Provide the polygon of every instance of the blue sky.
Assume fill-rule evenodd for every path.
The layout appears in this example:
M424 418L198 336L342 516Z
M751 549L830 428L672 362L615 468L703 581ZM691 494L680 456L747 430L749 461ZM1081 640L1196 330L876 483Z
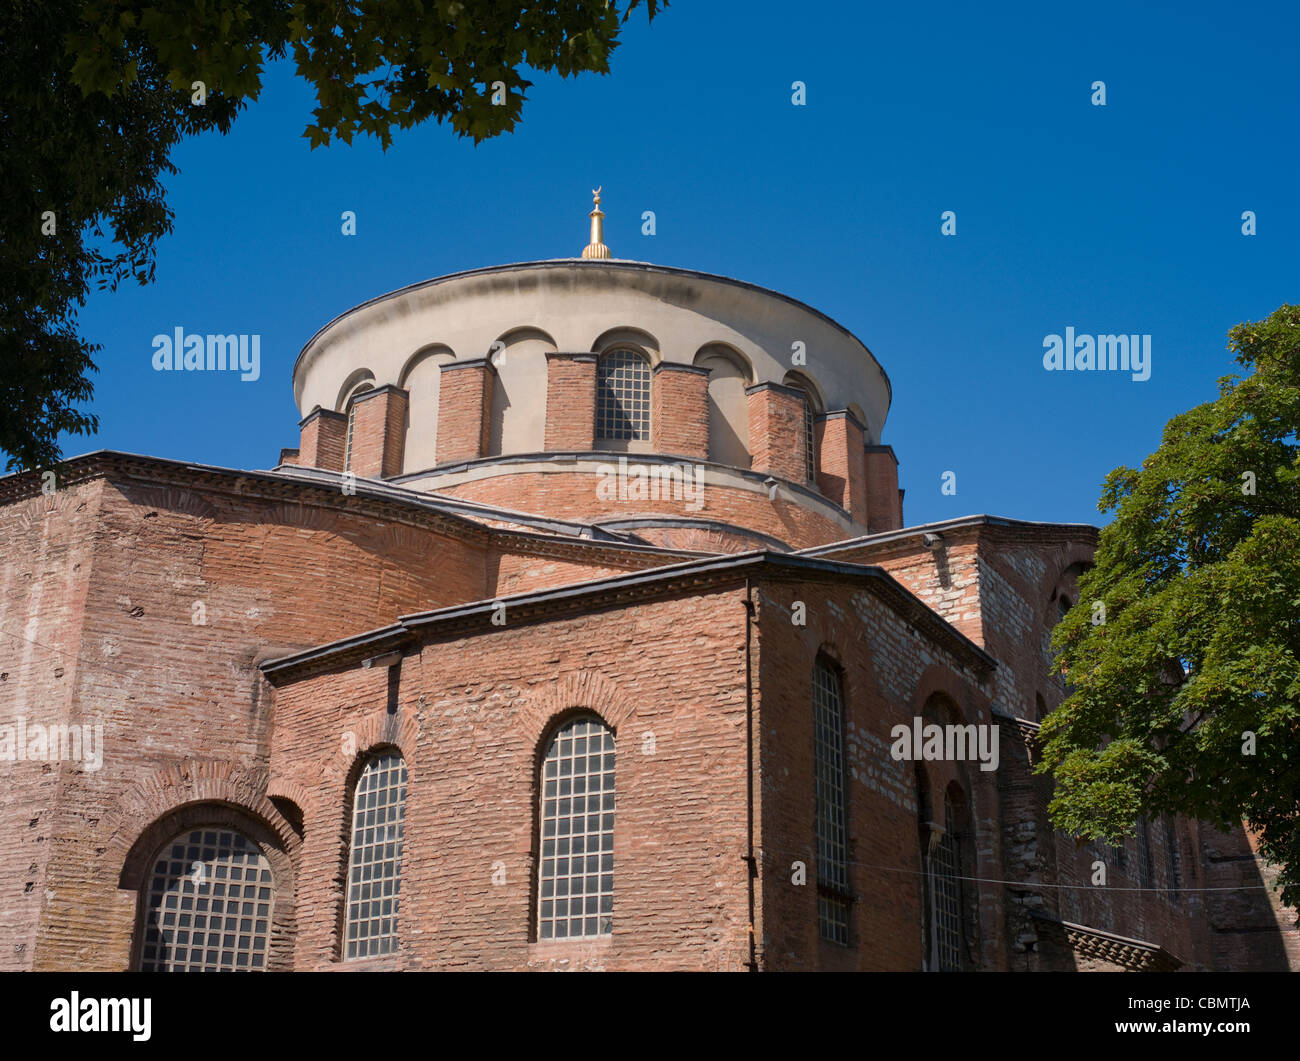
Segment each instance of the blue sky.
M518 131L476 147L435 124L398 134L387 154L369 140L310 151L300 133L310 120L312 94L287 65L269 69L263 94L225 135L190 140L173 156L182 173L168 182L176 232L159 245L157 284L92 296L80 318L87 337L102 344L94 405L102 423L97 437L64 439L65 454L108 448L235 467L265 468L298 439L290 372L299 349L323 323L360 301L419 280L474 267L575 255L586 242L590 188L603 184L607 242L616 256L734 276L803 299L858 334L889 372L895 396L883 439L897 451L909 525L980 511L1033 520L1101 522L1095 505L1105 473L1151 452L1168 417L1215 396L1217 378L1233 370L1226 330L1297 299L1297 106L1300 102L1298 19L1291 5L1083 4L1061 11L1035 4L836 5L833 11L774 2L678 2L651 26L635 14L608 77L536 78ZM261 334L262 379L152 371L152 336L182 327L190 331ZM1071 326L1079 333L1151 334L1152 378L1044 371L1043 338ZM641 236L641 211L656 211L657 235ZM357 236L340 234L342 211L357 212ZM956 212L957 236L940 235L944 210ZM793 81L807 83L807 106L791 105ZM1258 235L1241 235L1244 210L1256 212ZM957 495L941 494L943 472L957 472ZM1090 103L1095 80L1106 82L1106 107Z

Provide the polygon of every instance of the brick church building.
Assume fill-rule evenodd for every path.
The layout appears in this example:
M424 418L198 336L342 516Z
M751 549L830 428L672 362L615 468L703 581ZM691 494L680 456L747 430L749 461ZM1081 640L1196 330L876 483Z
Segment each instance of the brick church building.
M0 478L0 771L0 968L47 970L350 969L1055 970L1283 969L1300 964L1294 912L1280 908L1249 837L1180 818L1145 821L1124 848L1075 843L1048 822L1049 782L1032 773L1039 722L1066 694L1047 646L1097 543L1096 528L976 516L908 527L893 449L882 438L892 393L885 371L862 341L809 305L738 280L611 258L597 204L583 257L478 269L412 285L348 310L308 340L293 369L301 439L268 470L238 470L104 451L69 460L54 488L36 471ZM897 729L961 737L940 756L898 755Z

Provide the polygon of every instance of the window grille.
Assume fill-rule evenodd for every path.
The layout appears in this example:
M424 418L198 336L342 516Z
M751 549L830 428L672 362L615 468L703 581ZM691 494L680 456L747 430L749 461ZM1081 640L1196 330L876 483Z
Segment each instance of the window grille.
M542 763L540 814L541 857L538 878L538 938L544 940L608 935L612 930L613 884L613 838L615 807L615 746L613 733L597 718L587 716L572 720L558 729L552 738Z
M404 839L404 816L408 778L404 760L397 753L386 753L374 757L366 764L358 780L354 797L345 927L345 957L349 959L391 953L397 950L401 867Z
M140 967L144 971L264 971L266 966L274 886L270 866L257 845L238 832L224 829L200 829L178 837L158 856L148 888Z
M821 937L847 946L849 940L849 891L843 737L843 700L840 673L831 664L819 658L814 669L813 707L814 725L816 831L818 860L819 914L819 930Z
M1154 886L1149 824L1146 818L1142 816L1137 823L1137 842L1139 874L1141 886L1145 888L1149 888Z
M930 859L932 926L937 967L940 971L962 971L961 841L955 826L955 811L950 801L945 801L946 830Z
M347 425L345 449L345 460L344 464L345 470L351 470L355 417L355 400L358 395L368 390L373 389L371 384L367 383L359 384L349 397L347 404Z
M1171 898L1176 899L1180 897L1182 884L1181 865L1181 858L1176 830L1176 819L1171 816L1166 816L1163 823L1165 836L1169 886Z
M650 396L651 376L649 364L645 357L631 350L614 350L600 356L597 368L596 438L603 441L625 440L630 441L648 440L650 436Z
M815 414L811 399L805 394L803 401L804 430L805 438L805 475L808 483L815 485L817 464L816 449Z

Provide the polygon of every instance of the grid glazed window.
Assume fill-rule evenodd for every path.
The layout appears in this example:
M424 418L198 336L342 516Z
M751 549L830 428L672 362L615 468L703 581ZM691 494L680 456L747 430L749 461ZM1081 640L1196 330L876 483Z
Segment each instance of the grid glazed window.
M149 883L140 968L144 971L265 971L274 885L270 867L257 845L239 833L223 829L202 829L180 836L159 854Z
M644 356L629 350L613 350L599 357L597 368L596 438L600 440L619 440L636 441L649 439L651 374L648 362Z
M1123 869L1126 864L1125 852L1122 844L1116 844L1103 840L1099 840L1096 845L1097 855L1110 866L1114 866L1118 869Z
M345 957L349 959L392 953L397 949L401 867L404 835L404 814L407 790L407 771L403 758L394 752L373 757L366 765L356 785L352 826L345 928Z
M345 460L344 464L345 470L350 470L352 457L355 417L355 400L357 396L366 391L372 389L372 384L364 383L357 386L347 401L347 426L345 450Z
M1168 869L1168 880L1172 899L1179 899L1182 885L1181 860L1176 830L1176 818L1166 815L1163 821Z
M953 807L949 799L945 804L945 818L947 830L930 857L931 919L936 967L941 971L961 971L961 841L954 824L956 819Z
M825 660L819 659L815 665L813 699L815 768L816 831L818 862L818 910L819 932L821 937L847 946L849 939L849 887L847 855L843 736L843 697L840 672Z
M608 935L612 930L613 879L613 838L615 807L615 747L613 733L598 719L586 715L561 726L551 740L542 764L540 817L541 857L538 878L538 938L543 940Z
M1139 874L1141 886L1145 888L1149 888L1154 886L1149 824L1146 818L1142 816L1137 823L1137 846Z
M815 414L811 399L805 394L803 401L803 410L805 445L805 474L808 484L816 484L816 449Z

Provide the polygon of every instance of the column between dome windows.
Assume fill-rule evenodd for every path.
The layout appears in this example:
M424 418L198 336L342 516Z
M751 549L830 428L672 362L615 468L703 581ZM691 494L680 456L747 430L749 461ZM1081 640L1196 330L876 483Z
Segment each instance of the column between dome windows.
M448 362L441 367L436 452L439 465L480 458L487 454L489 443L491 397L496 371L489 357Z
M544 446L547 451L588 452L594 449L597 354L588 352L547 352L547 383Z
M401 474L408 404L408 391L390 384L359 392L351 400L352 431L347 470L362 478L386 478Z
M661 362L653 369L651 389L651 418L652 450L657 453L703 459L709 456L709 419L708 396L709 369L679 363Z

